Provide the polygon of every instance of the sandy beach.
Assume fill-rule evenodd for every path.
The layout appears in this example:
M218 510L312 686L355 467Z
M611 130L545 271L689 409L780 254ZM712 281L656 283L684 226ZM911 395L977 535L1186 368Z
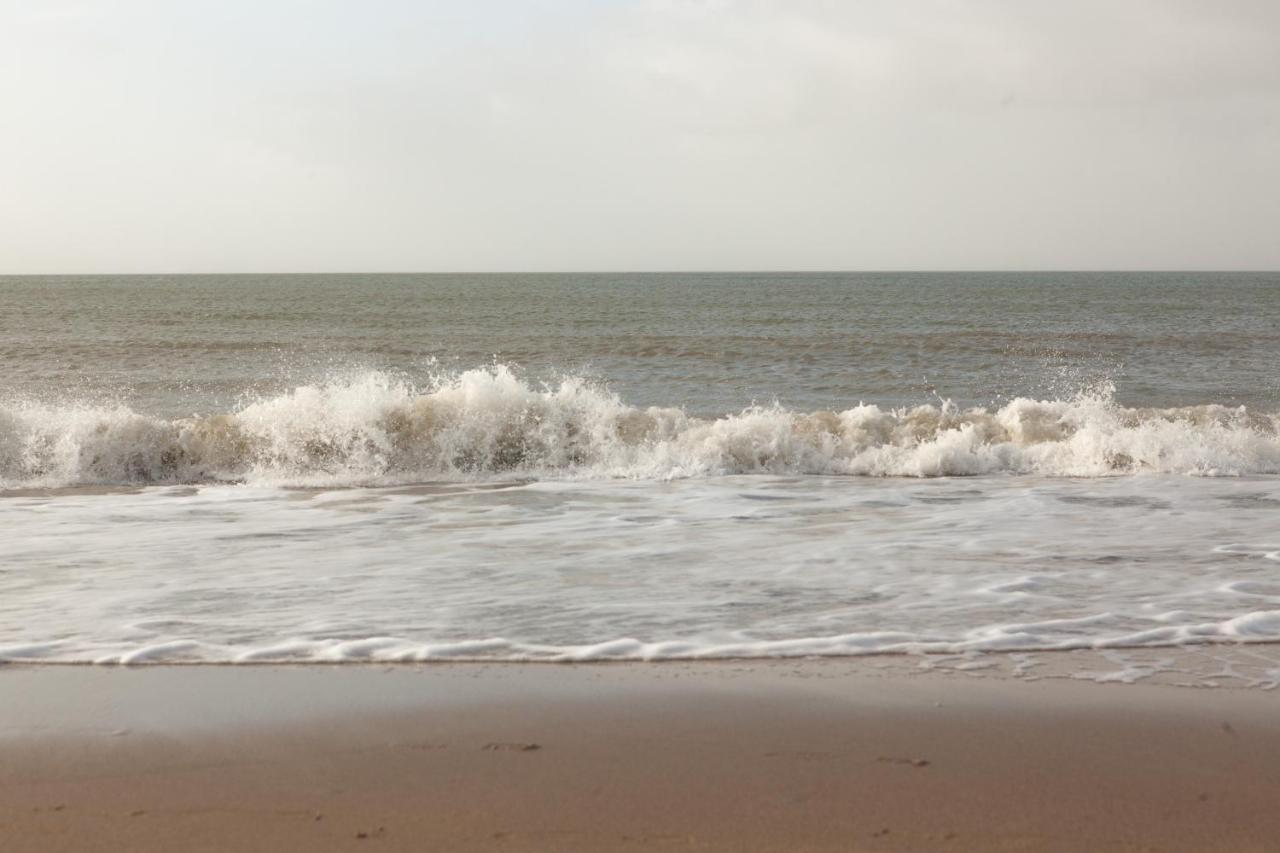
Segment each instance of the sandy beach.
M912 659L567 665L60 667L3 667L0 676L0 845L5 851L338 850L863 850L1260 851L1273 849L1280 834L1280 729L1274 690L1105 684L1054 678L1027 681L984 672L921 671Z

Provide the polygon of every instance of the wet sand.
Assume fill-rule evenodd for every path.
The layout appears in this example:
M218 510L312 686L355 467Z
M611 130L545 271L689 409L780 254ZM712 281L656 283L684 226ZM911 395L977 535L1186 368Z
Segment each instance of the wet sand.
M1280 691L1109 684L1050 678L1029 682L983 672L919 671L913 662L827 661L767 663L230 667L0 667L0 849L5 851L654 850L1274 851L1280 829Z

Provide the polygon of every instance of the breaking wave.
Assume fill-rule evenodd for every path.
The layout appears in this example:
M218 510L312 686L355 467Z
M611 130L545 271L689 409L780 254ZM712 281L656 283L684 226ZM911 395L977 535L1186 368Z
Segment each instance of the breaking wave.
M11 401L0 405L0 487L235 482L281 485L371 484L494 477L662 479L750 473L926 477L999 473L1091 477L1150 472L1203 475L1280 474L1280 415L1214 405L1161 409L1120 407L1109 389L1060 400L1015 399L996 409L962 409L947 403L890 410L863 403L843 411L794 412L780 406L759 406L717 419L695 418L676 408L630 406L602 386L575 377L538 387L500 365L436 378L424 389L391 374L373 371L298 387L282 395L253 401L227 414L169 420L148 416L127 407Z

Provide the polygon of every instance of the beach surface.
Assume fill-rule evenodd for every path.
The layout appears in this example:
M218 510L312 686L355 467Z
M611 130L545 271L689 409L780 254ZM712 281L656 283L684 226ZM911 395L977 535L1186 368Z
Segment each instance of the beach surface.
M0 667L0 847L7 851L658 850L1273 851L1280 832L1280 692L1262 689L1177 687L1167 683L1116 684L1054 676L1051 664L1034 680L1010 677L1007 668L929 668L910 655L858 659L586 665L511 664L85 667ZM1079 655L1055 671L1079 674Z

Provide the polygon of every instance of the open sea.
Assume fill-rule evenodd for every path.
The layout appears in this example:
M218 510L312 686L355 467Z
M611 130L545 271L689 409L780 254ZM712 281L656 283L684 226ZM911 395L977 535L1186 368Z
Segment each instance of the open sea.
M1174 273L331 275L0 277L0 661L165 662L662 659L1109 648L1280 641L1280 273Z

